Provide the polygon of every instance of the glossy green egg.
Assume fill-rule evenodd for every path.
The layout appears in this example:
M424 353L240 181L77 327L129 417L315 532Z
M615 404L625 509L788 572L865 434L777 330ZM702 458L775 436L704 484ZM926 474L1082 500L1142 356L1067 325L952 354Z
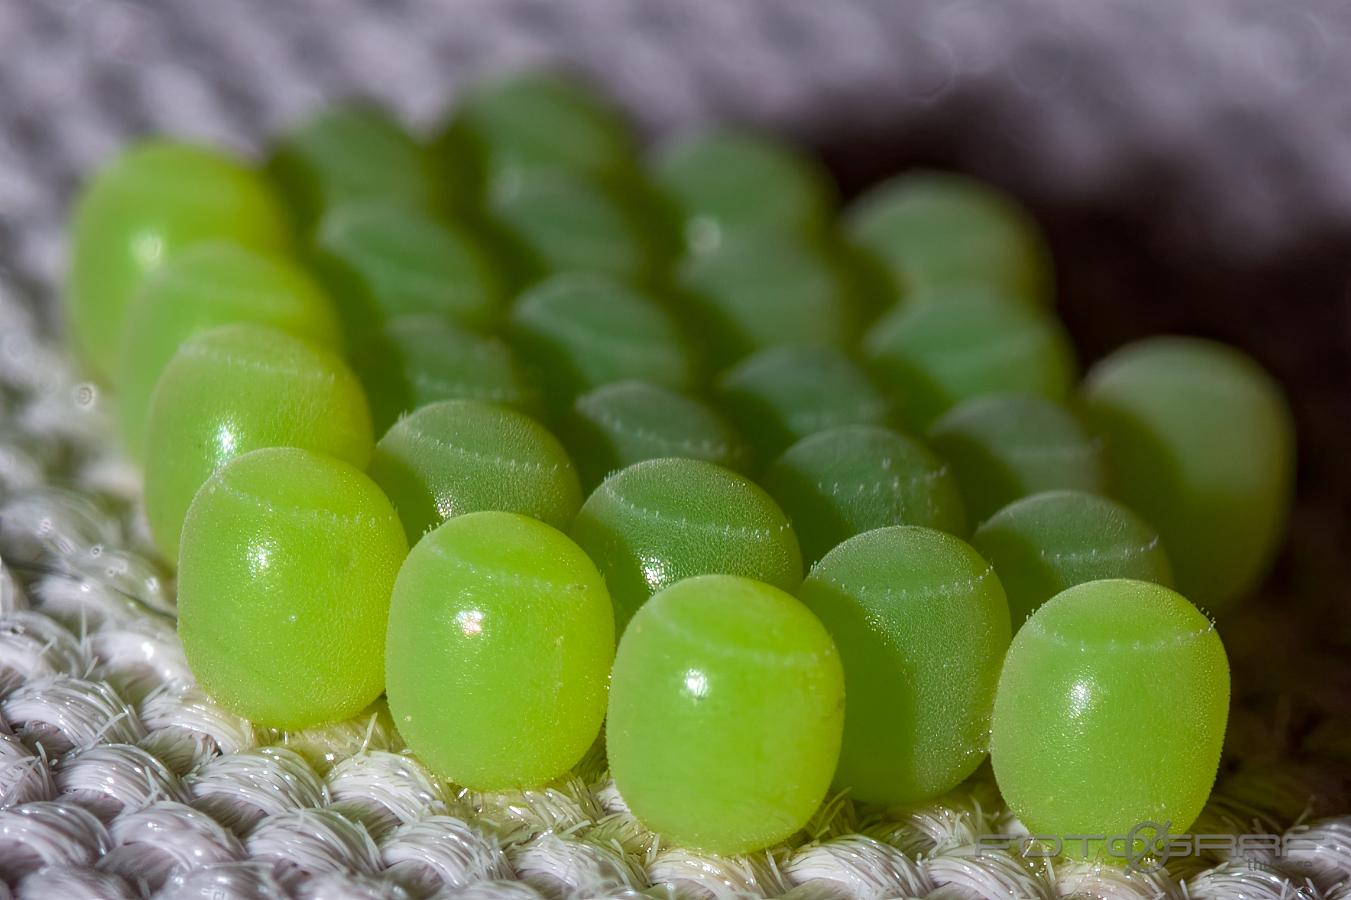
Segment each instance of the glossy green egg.
M557 273L574 272L596 273L639 283L653 282L666 263L667 250L659 224L649 222L641 203L632 193L622 192L610 183L557 170L545 170L511 178L493 190L486 205L509 241L508 254L520 280L529 281Z
M1089 423L1104 438L1112 493L1158 528L1172 562L1179 591L1206 608L1222 610L1255 588L1266 572L1284 536L1293 487L1295 444L1291 414L1279 387L1254 361L1235 349L1195 338L1159 338L1128 345L1095 365L1085 380L1082 399Z
M813 244L795 236L760 232L733 236L706 252L689 256L679 267L676 278L681 297L681 311L711 349L713 361L724 366L764 348L795 344L819 344L844 348L857 337L861 314L853 283L833 258Z
M1016 202L989 185L958 174L920 170L894 177L864 194L845 214L845 229L851 240L874 257L891 280L894 295L908 302L941 302L944 294L954 288L974 288L1033 307L1049 305L1055 292L1049 251L1035 222Z
M1011 503L983 522L972 537L972 544L995 568L1007 595L1012 623L1017 630L1046 600L1068 588L1088 581L1125 578L1172 586L1172 568L1157 531L1129 509L1108 498L1078 491L1058 490L1036 494Z
M249 323L271 326L338 352L342 347L341 328L334 308L321 288L303 271L283 258L223 242L206 242L186 249L149 276L127 311L116 382L118 415L123 438L131 455L139 460L144 452L145 432L152 393L161 373L179 347L192 336L219 325Z
M236 457L209 478L193 500L184 524L178 579L178 632L194 676L205 691L226 709L267 726L298 729L355 716L383 692L385 626L395 579L407 551L403 531L389 502L371 480L354 467L327 456L293 448L260 449Z
M563 529L569 525L583 500L577 474L564 448L550 432L529 416L504 406L468 400L446 400L424 406L397 421L377 443L369 471L395 504L411 544L445 520L476 511L502 511L528 515Z
M948 466L921 444L890 429L868 425L846 425L813 434L792 445L767 468L761 482L789 516L801 544L804 560L809 566L846 539L863 532L891 525L918 525L965 536L966 518L959 487Z
M672 844L720 854L745 853L783 841L805 826L826 795L838 757L845 706L844 680L835 645L819 621L801 603L779 589L742 577L711 575L683 580L659 592L640 610L621 639L614 665L606 733L607 755L617 790L638 820Z
M1100 443L1067 408L1035 394L999 393L970 398L947 412L929 429L928 440L933 449L953 467L972 523L979 523L1010 502L1037 492L1059 489L1100 493L1106 489Z
M282 136L268 164L269 173L291 206L297 222L306 227L332 209L355 202L378 201L428 210L438 206L440 188L433 164L426 151L386 111L370 105L350 105L325 108Z
M988 563L959 538L927 528L900 526L873 530L844 541L812 569L798 594L832 634L843 661L848 701L837 784L857 799L879 803L911 803L930 799L956 786L974 771L986 755L990 715L1002 661L1010 639L1009 614L1001 584Z
M666 309L641 292L618 281L598 275L571 274L552 277L525 292L514 302L507 327L508 338L520 357L534 369L550 409L557 415L567 410L577 395L609 382L637 379L679 390L693 389L700 381L701 365L681 330Z
M323 217L315 230L311 259L340 311L351 347L358 347L389 320L406 315L437 315L472 329L489 330L497 324L504 304L503 283L488 252L465 230L436 219L424 211L379 201L338 207Z
M284 210L263 179L234 157L204 147L168 140L150 140L133 145L96 174L77 201L72 223L69 279L67 287L68 312L74 338L85 360L101 375L110 376L115 372L122 339L124 314L146 276L187 247L205 240L226 240L264 251L282 250L290 244L289 225Z
M1227 721L1230 683L1226 653L1213 624L1184 597L1156 584L1126 580L1104 580L1077 585L1057 595L1041 607L1013 638L999 681L992 724L991 757L999 788L1010 808L1033 834L1127 836L1141 823L1155 823L1147 838L1166 825L1172 834L1184 834L1202 810L1215 779ZM1083 852L1081 842L1065 842L1065 852Z
M616 647L613 615L603 579L586 555L562 533L530 517L501 512L478 512L452 518L414 546L397 577L389 616L386 649L387 689L392 719L412 751L436 773L472 790L530 789L540 787L578 762L596 739L605 714L608 678Z
M901 305L876 322L864 338L864 355L877 377L900 397L907 423L916 430L926 430L939 416L962 401L985 394L1010 391L1037 394L1057 402L1066 398L1077 374L1071 342L1061 326L1050 316L1004 301L986 292L960 292L930 303Z
M610 476L589 496L573 523L571 534L604 573L616 610L616 622L620 631L653 593L684 578L706 574L730 574L753 578L786 590L794 590L802 579L802 562L797 540L786 516L765 491L741 475L703 460L667 458L636 463Z
M486 81L471 88L463 97L445 137L439 142L454 162L471 165L488 184L500 184L524 173L557 170L606 177L633 165L633 139L624 120L606 102L579 82L554 73L528 71Z
M353 365L362 382L369 400L376 434L382 434L402 415L439 400L467 399L509 406L531 415L542 413L542 398L515 353L500 339L479 334L433 314L396 317L352 351Z
M749 357L722 374L715 383L715 399L749 441L761 468L789 446L804 437L828 429L855 424L888 425L896 418L896 404L873 382L866 372L840 349L815 345L796 345L766 349Z
M666 457L698 458L740 471L749 464L749 450L727 418L696 398L648 382L624 381L602 386L579 396L560 427L560 435L576 461L586 489L593 489L609 474L636 462Z
M272 328L255 325L228 325L203 332L182 345L164 370L151 400L145 467L145 512L157 547L170 562L177 558L182 522L195 493L211 474L233 458L251 450L268 447L296 447L325 454L364 469L373 447L369 414L359 382L339 357L306 341Z
M746 132L716 130L684 136L663 148L653 163L651 176L684 228L687 245L704 251L734 233L772 230L806 234L822 228L835 203L833 184L818 163L798 153L792 146Z

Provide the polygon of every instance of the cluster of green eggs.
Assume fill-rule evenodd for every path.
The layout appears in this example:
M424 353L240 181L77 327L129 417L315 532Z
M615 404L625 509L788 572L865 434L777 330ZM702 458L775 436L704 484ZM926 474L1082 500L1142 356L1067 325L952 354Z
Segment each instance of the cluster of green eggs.
M295 729L354 715L384 693L406 743L438 774L474 790L538 787L573 767L602 732L616 788L641 822L675 842L723 854L765 847L797 833L833 786L861 802L890 805L931 799L967 779L988 755L1007 802L1030 829L1060 833L1124 832L1145 819L1185 827L1201 809L1214 778L1227 716L1228 665L1211 617L1254 589L1279 542L1290 491L1293 445L1287 407L1270 378L1237 351L1195 339L1161 338L1121 348L1078 381L1073 348L1052 313L1053 285L1044 241L1024 212L997 191L955 175L914 171L872 189L839 215L829 181L805 155L735 130L696 133L643 156L613 110L565 80L531 73L472 89L434 140L418 141L373 107L330 109L280 139L259 167L214 149L157 139L131 147L90 182L74 216L69 304L73 335L89 365L114 388L126 448L144 467L146 516L159 549L177 563L181 641L199 683L224 706L267 725Z

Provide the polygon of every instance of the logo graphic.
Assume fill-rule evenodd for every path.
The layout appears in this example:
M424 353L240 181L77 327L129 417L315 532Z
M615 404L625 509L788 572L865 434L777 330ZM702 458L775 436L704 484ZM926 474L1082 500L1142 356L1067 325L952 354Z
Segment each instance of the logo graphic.
M1145 821L1134 826L1124 837L1107 841L1108 854L1127 860L1127 870L1143 874L1151 874L1165 867L1171 857L1171 842L1169 832L1171 822L1161 824L1153 821ZM1124 847L1114 847L1115 840L1122 840Z

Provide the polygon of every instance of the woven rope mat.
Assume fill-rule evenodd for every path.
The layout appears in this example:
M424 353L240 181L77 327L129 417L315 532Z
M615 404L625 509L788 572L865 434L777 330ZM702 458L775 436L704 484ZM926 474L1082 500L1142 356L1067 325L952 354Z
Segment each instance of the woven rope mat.
M1220 781L1197 831L1280 834L1306 826L1290 854L1210 852L1143 875L1112 866L1031 860L976 848L977 836L1016 829L985 770L945 799L914 809L877 811L834 799L794 844L742 859L714 859L661 845L629 816L596 750L569 777L542 791L481 796L440 783L407 754L382 709L340 725L289 735L255 727L215 707L194 685L174 633L172 583L153 556L137 504L139 477L116 452L104 399L65 354L56 325L65 209L80 177L134 134L157 129L250 148L327 98L366 93L393 105L413 126L431 124L469 77L530 62L565 62L604 82L650 134L722 117L773 128L824 148L846 176L874 177L884 165L872 137L901 130L926 152L1016 186L1040 205L1122 205L1140 183L1153 185L1147 240L1162 254L1202 255L1216 265L1284 258L1345 232L1351 219L1351 120L1343 94L1351 76L1351 9L1337 0L1219 2L1106 4L970 0L896 2L548 0L338 0L127 3L120 0L0 0L0 720L0 876L16 898L553 897L686 896L1351 898L1351 680L1345 527L1336 441L1316 441L1291 544L1268 596L1222 627L1235 667L1235 704ZM1335 315L1331 325L1264 351L1280 372L1321 372L1346 339ZM1346 432L1335 405L1304 403L1300 414L1318 436ZM1339 371L1315 396L1347 394Z

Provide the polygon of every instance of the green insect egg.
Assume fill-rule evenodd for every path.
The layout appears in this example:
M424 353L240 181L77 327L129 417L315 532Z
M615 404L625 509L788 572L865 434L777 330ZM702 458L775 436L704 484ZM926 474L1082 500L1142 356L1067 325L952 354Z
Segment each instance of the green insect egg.
M344 321L350 346L357 347L389 320L406 315L437 315L472 329L487 330L497 325L504 303L502 280L488 254L467 232L436 219L423 211L379 201L337 207L320 221L313 237L311 260L329 290Z
M752 578L786 590L794 590L802 579L802 562L797 540L784 513L767 493L745 477L703 460L667 458L636 463L610 476L585 501L572 526L571 534L603 572L615 605L617 626L621 632L635 612L657 591L686 577L708 574L729 574Z
M986 292L961 292L927 303L905 304L895 308L875 323L864 338L864 355L877 378L900 397L905 418L910 427L923 432L946 411L972 396L1008 391L1038 394L1056 402L1066 399L1076 376L1076 366L1069 338L1054 318L1019 305L1009 304Z
M935 797L964 781L985 758L991 710L1000 669L1010 638L1009 615L1004 593L990 565L961 539L928 528L897 526L868 531L841 543L812 569L798 594L832 634L843 661L848 701L836 784L858 799L878 803L913 803Z
M810 434L846 425L889 425L896 417L896 406L859 365L839 349L816 345L795 345L762 350L723 373L715 384L716 403L725 411L752 446L758 467L765 466L787 447Z
M472 168L488 185L501 184L524 173L559 170L596 177L609 176L633 166L635 150L632 135L618 111L580 83L550 72L526 72L484 82L468 91L437 147L454 163Z
M960 535L966 534L966 518L958 485L947 465L919 443L892 430L877 426L849 425L818 432L792 445L768 467L761 483L786 512L799 539L805 563L812 564L849 537L888 525L918 525Z
M1058 489L1102 492L1106 487L1099 443L1067 408L1034 394L1000 393L971 398L948 411L931 427L928 436L931 447L952 466L963 494L967 511L973 522L981 522L1012 501L1039 492Z
M178 630L189 665L204 690L225 708L265 726L297 729L353 717L384 691L384 639L391 592L408 547L392 506L372 481L353 466L327 456L293 448L267 448L237 456L210 477L195 496L184 523L178 578Z
M323 453L364 469L373 447L369 415L359 382L339 357L304 340L269 327L245 324L224 326L201 333L182 345L164 370L152 398L147 435L144 487L146 515L156 544L167 560L176 560L182 523L194 494L214 471L236 456L264 447L295 447Z
M375 433L382 434L402 415L440 400L461 399L501 404L535 416L543 411L541 396L514 352L500 339L479 334L433 314L396 317L352 352L352 365L361 379L370 404Z
M651 282L665 265L667 252L660 228L650 225L639 199L606 183L565 172L554 170L521 174L495 188L488 199L488 210L503 230L513 266L525 281L565 272L596 273L638 283Z
M285 249L290 244L288 218L263 179L235 158L207 148L174 141L154 140L135 144L94 176L77 201L71 228L71 258L67 296L73 337L86 361L99 375L112 376L116 371L127 309L147 275L189 246L205 240L226 240L267 252Z
M1172 835L1186 832L1203 808L1214 782L1225 732L1229 700L1229 671L1224 648L1211 622L1184 597L1160 585L1128 580L1104 580L1077 585L1052 598L1031 617L1013 639L999 681L992 726L991 757L999 788L1010 808L1033 834L1125 836L1141 823L1167 824ZM1082 843L1065 842L1066 852L1082 852Z
M369 104L332 107L319 112L282 137L268 163L269 173L290 205L296 220L306 227L332 209L355 202L382 201L415 208L433 209L438 203L440 186L429 154L385 111Z
M829 634L805 606L780 589L742 577L711 575L683 580L659 592L640 610L621 639L613 670L605 744L615 785L633 814L647 827L674 844L719 854L742 854L775 844L801 830L827 794L839 753L846 694L839 656Z
M862 196L845 214L845 230L851 240L875 259L890 278L895 296L920 302L940 300L949 289L975 288L1035 308L1051 304L1054 288L1050 254L1035 221L1009 197L989 186L955 173L916 171L890 179Z
M393 720L408 745L434 772L472 790L539 788L577 763L596 739L605 713L608 677L616 646L613 615L603 579L586 555L562 533L533 518L505 512L477 512L450 519L414 546L398 575L389 615L385 656L388 699Z
M710 131L685 137L663 147L652 164L651 177L683 226L687 245L698 251L710 249L731 233L777 230L806 234L822 230L836 202L832 182L817 162L798 153L790 145L752 134L732 131Z
M848 275L822 250L799 237L774 233L752 233L729 238L706 252L687 257L676 272L682 311L710 348L710 353L716 363L728 365L760 349L790 344L820 344L844 347L856 338L860 322L859 302Z
M1012 623L1017 630L1045 601L1069 587L1090 581L1126 578L1172 587L1172 568L1157 531L1129 509L1105 497L1073 490L1055 490L1029 496L1011 503L983 522L972 537L972 545L994 566L1007 595Z
M1179 591L1208 609L1223 610L1254 589L1265 574L1284 535L1293 486L1295 445L1291 414L1279 387L1257 364L1238 350L1203 340L1173 337L1147 340L1124 347L1095 365L1085 380L1081 398L1090 424L1105 440L1111 492L1157 527L1172 561Z
M116 381L118 414L123 438L132 457L139 459L144 454L145 433L152 393L159 377L178 348L192 336L222 324L249 323L270 326L339 352L342 347L341 327L329 298L306 273L280 257L224 242L206 242L186 249L149 276L127 311Z
M577 395L601 385L622 380L638 379L679 390L695 388L700 379L700 363L674 320L662 306L639 291L617 281L598 275L570 274L552 277L522 294L513 305L507 327L508 339L523 360L528 360L536 371L550 410L559 415L568 409Z
M501 511L527 515L564 529L570 524L582 501L579 478L564 448L547 429L529 416L504 406L468 400L447 400L424 406L396 422L378 442L368 470L394 503L411 543L445 520L476 511Z
M702 459L737 471L748 467L750 452L728 419L696 398L644 381L625 381L604 385L578 397L560 429L560 436L577 463L585 489L593 489L610 473L643 460L671 457Z

